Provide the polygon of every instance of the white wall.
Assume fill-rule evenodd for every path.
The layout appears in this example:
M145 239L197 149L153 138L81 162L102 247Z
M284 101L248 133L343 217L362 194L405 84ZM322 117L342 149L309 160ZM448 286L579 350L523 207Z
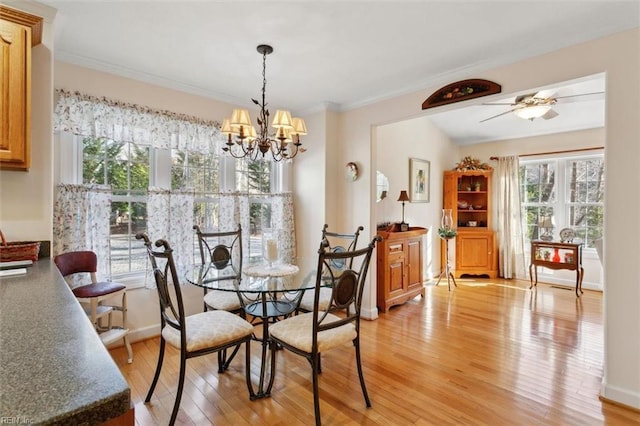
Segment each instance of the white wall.
M405 203L405 220L409 225L427 228L428 232L423 241L424 252L423 267L423 279L427 280L440 274L441 245L437 232L441 219L443 200L443 172L451 167L459 157L458 149L427 117L414 119L376 127L376 140L372 147L375 151L376 167L389 178L389 197L374 205L376 222L400 222L402 218L402 204L397 200L401 190L409 190L409 158L415 158L430 161L430 171L428 184L430 195L428 202Z

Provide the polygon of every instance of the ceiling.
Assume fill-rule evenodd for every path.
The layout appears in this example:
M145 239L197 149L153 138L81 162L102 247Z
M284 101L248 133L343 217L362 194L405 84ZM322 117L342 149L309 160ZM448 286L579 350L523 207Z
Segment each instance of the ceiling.
M640 26L640 0L540 1L393 1L325 0L288 2L264 1L161 1L39 0L58 10L54 34L55 59L235 104L251 106L250 99L259 97L262 83L262 57L256 50L257 44L266 43L274 46L274 53L267 57L267 101L271 109L287 108L298 114L306 114L325 108L347 110L406 93L425 90L425 100L433 89L493 68L596 38ZM478 121L506 110L504 106L474 106L431 116L435 123L460 144L601 126L605 123L603 99L553 106L560 115L552 120L526 121L509 114L484 123ZM600 76L593 80L561 83L547 88L560 95L604 90L604 78ZM489 100L511 102L517 94L502 94ZM8 0L9 6L21 2Z

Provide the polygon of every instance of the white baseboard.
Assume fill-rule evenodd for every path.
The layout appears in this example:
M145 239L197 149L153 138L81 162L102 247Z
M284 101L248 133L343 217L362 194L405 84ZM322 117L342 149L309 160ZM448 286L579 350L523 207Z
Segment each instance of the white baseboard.
M607 400L617 403L622 404L629 407L640 410L640 393L635 392L625 389L610 385L608 385L603 382L600 395Z
M373 308L369 309L363 309L361 312L361 317L364 319L370 320L374 320L378 318L378 311L377 307L374 306Z
M155 337L160 335L160 324L158 324L134 330L130 330L128 336L129 343L133 343ZM122 339L121 339L107 346L109 348L114 348L124 346L124 343Z

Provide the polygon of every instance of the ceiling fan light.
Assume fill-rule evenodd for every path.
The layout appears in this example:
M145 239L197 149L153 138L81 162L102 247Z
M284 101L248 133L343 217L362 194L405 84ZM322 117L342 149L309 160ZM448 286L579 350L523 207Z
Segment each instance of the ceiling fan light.
M548 105L533 105L531 106L526 106L515 110L514 114L522 119L531 120L542 117L545 114L552 108Z

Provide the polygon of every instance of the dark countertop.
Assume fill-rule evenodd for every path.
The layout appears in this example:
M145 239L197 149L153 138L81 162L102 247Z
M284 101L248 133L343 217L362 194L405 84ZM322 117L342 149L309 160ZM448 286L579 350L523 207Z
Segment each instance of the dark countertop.
M91 323L52 261L43 258L27 269L27 275L0 278L0 419L12 418L13 424L45 424L49 425L98 424L126 413L131 409L129 386L93 328Z

